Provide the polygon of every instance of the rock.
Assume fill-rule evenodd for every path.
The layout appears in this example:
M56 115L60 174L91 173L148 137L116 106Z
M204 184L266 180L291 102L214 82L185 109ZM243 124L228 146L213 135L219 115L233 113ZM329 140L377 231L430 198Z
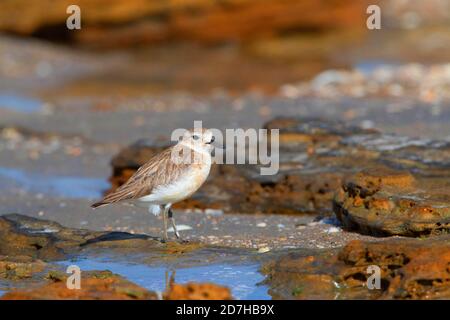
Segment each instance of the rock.
M12 257L4 256L0 256L0 278L7 280L19 280L28 278L32 278L34 274L39 273L44 271L47 265L46 263L41 260L34 260L27 256L18 256Z
M315 252L295 252L287 254L276 260L268 263L262 267L262 271L267 277L264 283L270 287L269 294L275 299L335 299L338 293L338 284L333 273L338 273L335 270L336 250L327 250L319 253Z
M381 286L382 293L380 297L384 299L450 299L450 271L448 267L450 263L450 239L447 235L423 241L415 239L401 240L394 239L388 242L378 243L367 243L359 241L354 241L348 244L339 254L339 260L344 262L348 267L343 275L347 279L352 279L361 285L360 274L367 274L367 265L378 265L381 270Z
M344 183L334 202L334 208L337 218L349 229L368 234L385 236L390 235L416 236L433 235L450 232L450 185L444 180L431 176L419 176L415 178L408 172L381 170L376 170L360 172Z
M5 299L157 299L157 295L107 271L82 271L81 290L70 290L65 286L68 274L63 271L61 265L54 262L63 260L68 261L80 259L96 259L105 255L119 257L132 257L141 263L152 265L163 263L177 262L186 265L203 261L205 255L211 255L211 247L206 248L205 244L195 242L181 243L174 241L163 243L156 238L141 234L133 234L122 232L99 232L68 228L54 222L29 217L17 214L0 215L0 283L11 291L4 296ZM188 298L218 299L231 297L228 289L210 284L189 284L185 286L173 285L172 290L166 294L171 299L176 299L181 297Z
M66 277L50 277L54 282L35 288L12 291L5 294L1 299L4 300L153 300L157 299L157 295L139 286L124 279L120 276L113 274L108 271L92 271L90 272L82 272L81 289L68 289L66 283Z
M211 283L191 283L193 282L182 285L171 283L171 284L168 290L164 295L164 300L229 300L233 299L229 288L221 286Z
M317 252L294 252L286 255L271 263L266 265L263 269L267 276L266 284L270 286L269 293L276 299L450 299L450 272L448 268L450 261L450 237L446 235L423 240L415 239L392 239L380 242L372 242L352 241L339 251L335 249ZM369 266L376 266L380 268L380 289L368 289L367 280L373 274L367 271Z
M30 257L31 259L54 260L62 258L67 253L78 249L81 244L104 233L102 232L96 232L66 228L55 222L47 221L16 214L8 214L0 216L0 255L10 256L8 257L23 256Z
M141 234L132 234L124 232L101 232L78 229L67 228L55 222L39 219L17 214L7 214L0 216L0 275L1 271L2 256L8 257L7 262L11 264L24 262L25 263L33 262L39 265L39 261L49 262L65 258L91 249L105 249L121 251L121 250L158 253L163 255L167 254L188 252L202 247L200 243L191 242L187 244L181 244L173 241L163 244L156 238Z
M41 2L33 5L24 0L5 0L0 3L0 30L25 35L33 34L57 40L66 38L92 45L105 47L118 46L127 46L146 43L166 42L176 40L188 40L203 43L219 43L236 40L243 40L268 37L288 31L299 30L328 30L338 28L356 28L362 31L365 19L364 2L351 2L340 0L332 3L288 0L284 1L269 0L262 3L256 0L227 0L219 3L207 1L190 0L177 2L143 2L139 0L111 0L106 8L101 0L79 1L58 0ZM72 4L80 5L83 27L79 30L73 31L66 29L67 7Z

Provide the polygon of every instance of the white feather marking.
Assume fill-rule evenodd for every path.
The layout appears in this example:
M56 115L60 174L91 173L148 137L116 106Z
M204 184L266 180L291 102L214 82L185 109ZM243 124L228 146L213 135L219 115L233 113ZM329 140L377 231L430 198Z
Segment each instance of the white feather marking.
M180 224L182 225L177 225L177 231L179 231L192 230L193 228L191 226L187 225ZM167 232L174 232L174 231L173 227L171 227L167 229Z
M179 144L191 149L192 150L201 154L205 157L201 159L205 162L204 163L212 162L211 161L211 151L209 151L210 146L197 146L190 143L187 143L183 141L179 143Z
M150 203L155 204L161 204L174 203L185 199L193 194L203 183L206 179L209 173L210 167L205 165L201 170L192 170L177 180L167 185L162 185L157 187L153 190L152 194L139 198L138 201Z
M154 205L150 204L148 209L150 213L156 216L159 216L160 215L162 211L159 205Z

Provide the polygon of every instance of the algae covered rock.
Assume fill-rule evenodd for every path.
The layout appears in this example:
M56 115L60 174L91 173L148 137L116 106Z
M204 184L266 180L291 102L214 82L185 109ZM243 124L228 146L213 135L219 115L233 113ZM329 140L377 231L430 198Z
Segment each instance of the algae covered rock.
M427 177L418 175L416 178L407 171L379 170L366 170L355 175L344 182L334 201L334 210L338 219L349 229L364 233L384 236L391 235L415 236L432 235L447 233L450 229L450 189L447 182L441 177Z
M276 299L450 299L450 271L448 267L450 260L450 239L448 235L424 239L393 239L377 242L365 242L357 240L351 242L341 249L325 250L313 252L302 252L298 250L283 256L274 262L267 264L263 269L267 276L266 284L270 287L269 293ZM379 287L369 288L368 283L373 283L370 278L373 274L374 267L380 271Z
M87 241L96 237L104 233L85 230L66 228L57 223L52 221L42 220L18 214L8 214L0 216L0 255L10 256L8 257L23 256L33 259L50 260L62 259L68 253L79 249L79 246Z
M4 300L153 300L157 299L157 295L119 276L108 271L91 271L82 274L80 289L68 289L66 282L66 277L52 277L53 282L34 288L17 290L6 293L1 299Z
M191 282L186 284L179 284L171 283L167 291L164 295L164 300L231 300L232 298L231 292L229 288L218 285L211 283L195 283Z

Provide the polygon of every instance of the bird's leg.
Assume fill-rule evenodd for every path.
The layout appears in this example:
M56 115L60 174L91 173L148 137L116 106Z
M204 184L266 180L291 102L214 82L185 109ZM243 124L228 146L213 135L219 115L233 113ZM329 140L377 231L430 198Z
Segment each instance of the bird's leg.
M168 214L168 216L171 222L172 226L174 230L175 235L177 239L181 240L181 238L179 232L178 233L172 211L169 207Z
M188 243L189 241L182 238L179 233L176 227L175 221L173 217L173 213L171 209L169 209L168 216L171 221L172 225L173 228L176 236L178 240L182 243Z
M164 241L166 242L168 241L167 228L167 214L170 207L164 206L163 210L163 214L164 232Z

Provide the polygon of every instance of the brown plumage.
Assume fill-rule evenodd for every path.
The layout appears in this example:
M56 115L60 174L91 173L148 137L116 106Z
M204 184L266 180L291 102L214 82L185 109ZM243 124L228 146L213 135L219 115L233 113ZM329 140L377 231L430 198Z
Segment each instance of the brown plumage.
M172 161L171 156L174 146L154 156L148 162L142 166L131 176L127 182L114 191L105 196L101 201L95 203L90 207L95 208L109 204L127 200L134 200L145 196L151 194L154 188L158 186L165 185L181 176L184 172L192 167L192 164L177 164Z

